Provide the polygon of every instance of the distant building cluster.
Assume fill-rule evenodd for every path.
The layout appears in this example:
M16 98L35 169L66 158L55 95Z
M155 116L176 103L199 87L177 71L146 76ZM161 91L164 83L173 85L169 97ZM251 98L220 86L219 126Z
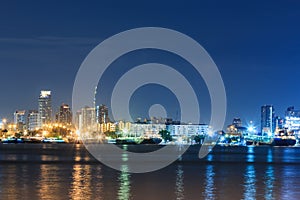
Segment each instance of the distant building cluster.
M109 116L108 108L104 105L100 105L93 108L87 106L83 108L76 113L75 121L75 125L81 133L92 132L92 131L97 132L103 133L108 132L116 132L124 136L133 137L150 137L157 136L161 130L165 130L169 131L172 136L182 136L205 135L208 133L209 126L205 124L182 124L178 121L174 121L168 117L168 119L152 117L151 119L147 119L143 120L139 118L134 122L130 122L121 120L117 121L112 121Z
M144 119L138 118L135 122L123 121L124 120L113 121L109 116L109 109L104 104L92 107L86 106L82 108L75 113L74 120L70 106L64 103L60 105L54 115L52 103L52 92L48 90L42 90L37 100L37 109L25 110L16 110L14 113L14 120L13 124L9 124L4 120L6 122L2 124L1 130L6 129L15 133L33 132L37 131L42 133L49 129L57 127L75 126L80 133L100 133L113 132L123 136L148 137L158 136L159 132L165 130L169 131L174 138L184 136L190 137L196 135L207 135L209 130L209 126L205 124L184 124L179 121L175 121L169 118L161 118L151 117L151 119Z
M79 132L84 133L93 132L97 133L114 132L122 135L139 137L144 136L149 137L157 135L161 130L166 130L174 137L184 136L207 135L211 128L206 124L194 124L182 123L179 121L175 121L169 118L161 118L151 117L151 119L143 119L139 118L134 122L130 122L121 120L117 121L113 121L109 116L109 109L104 104L92 107L87 106L82 108L75 113L74 122L70 106L64 103L58 108L56 113L53 115L52 100L52 92L48 90L42 90L37 100L38 105L37 109L27 110L16 110L14 113L14 120L12 124L8 123L4 118L0 124L0 128L3 130L12 130L16 132L32 131L41 130L44 126L51 127L51 124L55 123L62 127L75 125ZM240 118L234 118L232 124L228 125L227 128L226 133L232 137L250 135L273 136L285 134L300 135L300 110L296 110L294 106L288 107L283 117L277 116L273 105L263 105L261 108L260 130L251 123L244 127Z
M40 129L44 126L48 124L55 123L66 125L72 125L72 114L71 109L68 105L63 103L58 109L57 113L53 117L52 99L52 95L51 91L46 90L42 90L39 95L37 103L38 103L37 109L25 110L16 110L14 113L14 119L13 124L9 124L6 119L2 120L2 125L1 129L8 129L16 132L35 131Z
M271 105L265 105L261 107L261 134L264 135L279 135L284 133L284 134L288 133L289 134L297 134L297 136L300 132L300 110L295 110L294 106L288 107L286 111L285 110L285 115L284 117L276 116L274 107Z
M240 118L234 118L233 123L227 126L227 133L231 135L257 135L266 136L273 137L271 136L294 135L300 135L300 110L296 110L293 106L287 108L283 117L276 115L275 110L273 105L261 105L261 110L260 129L254 126L251 121L246 127L242 125L242 122Z

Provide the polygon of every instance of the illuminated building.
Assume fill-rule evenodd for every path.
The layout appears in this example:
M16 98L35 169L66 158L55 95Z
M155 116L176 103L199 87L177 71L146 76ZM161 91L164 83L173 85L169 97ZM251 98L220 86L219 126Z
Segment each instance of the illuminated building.
M262 135L269 135L274 133L275 129L274 117L275 113L274 108L272 105L265 105L261 107L261 131Z
M180 125L167 125L167 129L173 137L174 136L189 136L202 135L206 135L208 134L209 126L206 124L182 124Z
M230 135L246 135L248 134L248 130L247 128L242 126L242 120L239 118L234 118L232 124L227 126L227 133Z
M39 99L39 105L38 109L39 115L39 124L41 128L43 124L51 123L52 121L52 102L51 91L41 91Z
M164 124L156 124L138 123L133 123L130 128L129 133L135 136L143 136L150 137L154 136L160 132L158 131L165 130L166 130L166 125Z
M87 106L83 108L82 108L80 112L77 112L76 121L77 124L76 124L78 128L81 132L96 131L96 116L95 109Z
M81 110L80 110L78 111L77 111L75 115L74 122L75 127L79 130L81 129L82 123L81 125L82 120L81 117L82 119Z
M56 115L56 120L58 123L67 124L72 124L72 113L70 108L69 105L65 104L62 104L59 109L59 111Z
M109 122L107 123L99 124L100 130L100 132L104 133L107 132L115 132L116 130L116 123L113 123Z
M4 118L4 120L3 118L1 122L0 120L0 129L3 130L7 129L7 119Z
M209 126L205 124L176 124L156 123L152 123L140 122L134 123L119 121L117 124L118 130L124 134L130 136L141 137L139 136L146 137L157 137L160 131L165 130L169 131L172 136L184 136L188 137L198 135L206 135L208 134Z
M300 110L295 110L294 107L289 107L285 113L285 121L284 128L286 128L289 132L293 131L295 133L299 133L300 131Z
M15 111L14 116L14 123L16 126L17 130L22 131L23 131L26 124L26 117L25 115L26 111L24 110L20 110L18 111L19 110Z
M109 123L110 121L108 113L108 109L107 106L103 105L99 105L101 106L97 106L96 109L96 113L97 123L102 124Z
M131 126L131 123L129 122L119 121L118 123L117 121L117 126L118 130L122 132L130 130Z
M39 116L39 112L35 110L29 110L27 117L27 128L29 131L33 131L37 129L41 128L39 121L40 117Z

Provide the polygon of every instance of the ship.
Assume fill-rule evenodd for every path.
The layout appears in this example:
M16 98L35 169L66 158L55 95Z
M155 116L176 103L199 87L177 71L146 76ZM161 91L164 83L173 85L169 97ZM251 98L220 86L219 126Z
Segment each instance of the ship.
M274 137L273 140L272 144L270 145L275 146L293 146L295 145L297 141L295 137L296 136L276 136L278 137Z
M293 132L287 132L287 130L283 129L285 130L281 130L273 136L272 137L268 136L262 136L254 135L246 137L245 136L246 144L247 145L262 145L281 146L294 146L297 142L297 140Z
M290 131L290 132L285 129L281 129L283 130L279 130L275 135L273 139L272 146L293 146L295 145L297 141L295 135L293 131Z

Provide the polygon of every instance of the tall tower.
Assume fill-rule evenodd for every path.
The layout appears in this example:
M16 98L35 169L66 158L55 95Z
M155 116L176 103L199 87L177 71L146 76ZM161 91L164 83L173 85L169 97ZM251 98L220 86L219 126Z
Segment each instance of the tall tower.
M29 110L27 117L27 128L29 131L33 131L42 127L40 125L39 122L40 121L39 112L36 110Z
M274 124L275 113L274 108L272 105L265 105L261 107L261 131L262 135L270 133L274 133L275 129Z
M67 124L72 124L72 113L70 108L69 105L63 103L60 107L58 113L56 115L56 120L58 123Z
M79 123L80 131L94 131L95 129L96 122L95 117L95 109L87 106L83 108L82 107L81 112L79 118Z
M41 91L40 96L38 101L39 103L38 111L39 113L39 125L41 128L43 124L50 123L52 122L52 102L51 91Z
M96 113L96 101L97 89L97 85L95 88L94 95L94 99L93 106L95 110Z

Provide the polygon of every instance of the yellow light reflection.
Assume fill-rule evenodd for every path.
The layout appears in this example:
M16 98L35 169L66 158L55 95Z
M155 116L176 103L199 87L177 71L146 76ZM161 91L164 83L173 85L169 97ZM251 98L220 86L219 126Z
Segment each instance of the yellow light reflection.
M69 198L73 200L79 200L84 199L92 194L91 187L92 187L91 182L91 166L89 165L74 165L73 168L71 189L70 188Z

